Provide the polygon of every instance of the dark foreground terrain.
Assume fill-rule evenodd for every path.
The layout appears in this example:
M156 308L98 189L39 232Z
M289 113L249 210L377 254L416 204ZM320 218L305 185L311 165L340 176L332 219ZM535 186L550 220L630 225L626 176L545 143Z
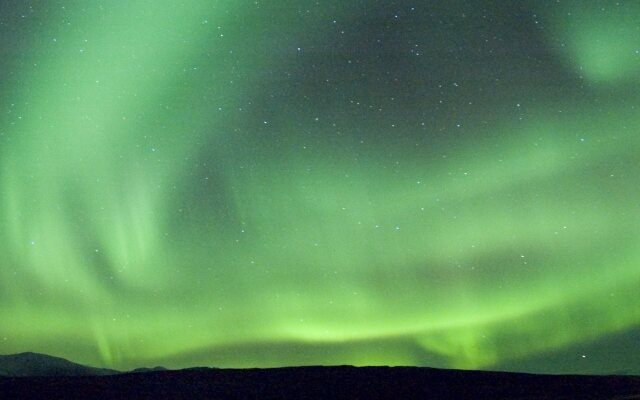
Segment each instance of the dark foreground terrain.
M640 377L622 376L552 376L506 373L446 370L406 367L360 367L338 366L334 367L310 367L236 370L199 368L176 371L159 371L128 373L106 376L14 377L0 377L0 399L44 398L49 399L199 399L204 398L219 399L380 399L384 398L403 399L415 398L428 399L640 399Z

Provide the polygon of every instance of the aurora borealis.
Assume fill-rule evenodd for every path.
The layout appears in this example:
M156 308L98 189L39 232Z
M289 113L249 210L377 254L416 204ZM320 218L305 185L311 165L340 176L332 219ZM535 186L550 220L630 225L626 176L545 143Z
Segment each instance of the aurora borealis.
M146 365L252 367L316 364L404 365L545 372L606 373L640 368L640 1L373 1L245 0L13 1L0 4L0 354L38 351L93 365L125 369Z

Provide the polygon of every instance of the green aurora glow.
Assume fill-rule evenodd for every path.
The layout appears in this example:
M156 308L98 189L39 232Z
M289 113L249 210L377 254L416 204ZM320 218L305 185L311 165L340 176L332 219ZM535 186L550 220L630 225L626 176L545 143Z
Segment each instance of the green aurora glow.
M1 5L0 142L0 354L35 350L90 364L126 369L144 365L244 367L313 364L383 364L557 372L608 372L638 366L640 334L640 112L640 7L638 2L466 2L355 2L190 0L184 2L139 0L98 3L89 1L11 2Z

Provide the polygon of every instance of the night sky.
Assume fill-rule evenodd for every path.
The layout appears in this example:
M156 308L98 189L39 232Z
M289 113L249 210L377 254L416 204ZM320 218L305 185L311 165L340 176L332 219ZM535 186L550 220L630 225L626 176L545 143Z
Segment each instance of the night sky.
M402 365L560 373L640 372L640 1L487 1L259 0L9 1L0 2L0 354L39 351L92 365L126 369L145 365L247 367L323 364Z

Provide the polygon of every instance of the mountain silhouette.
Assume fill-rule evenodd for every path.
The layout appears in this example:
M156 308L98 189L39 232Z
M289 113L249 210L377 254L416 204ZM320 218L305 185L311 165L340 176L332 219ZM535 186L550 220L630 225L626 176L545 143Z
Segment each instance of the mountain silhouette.
M65 399L125 399L186 398L191 399L350 399L354 398L371 399L509 399L640 399L640 376L541 375L520 373L450 370L415 367L378 367L322 366L239 369L225 369L198 367L179 370L167 370L162 367L137 369L127 372L88 367L56 357L33 353L0 356L0 399L22 398Z
M167 368L160 366L155 366L157 367L149 368L144 367L142 368L137 368L129 372L134 373L145 373L150 372L165 371L169 370Z
M26 352L22 353L9 355L0 355L0 376L19 377L50 376L97 376L112 375L120 373L120 371L90 367L75 363L62 358L31 352Z

